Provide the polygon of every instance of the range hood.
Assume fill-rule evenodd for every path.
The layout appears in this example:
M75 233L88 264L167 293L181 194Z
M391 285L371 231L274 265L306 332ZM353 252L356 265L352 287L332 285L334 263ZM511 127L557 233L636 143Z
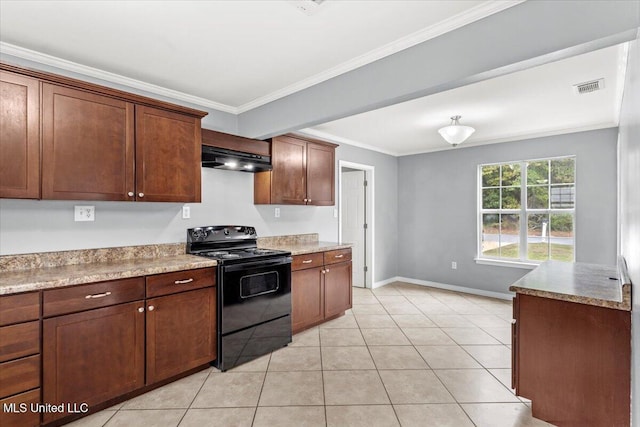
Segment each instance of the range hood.
M239 171L248 172L259 172L272 170L271 157L263 155L248 153L222 148L205 145L202 145L202 166L205 167Z

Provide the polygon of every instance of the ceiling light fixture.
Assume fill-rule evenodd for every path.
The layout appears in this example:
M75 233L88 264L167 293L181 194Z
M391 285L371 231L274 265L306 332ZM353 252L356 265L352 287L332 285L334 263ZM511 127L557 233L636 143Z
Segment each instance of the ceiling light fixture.
M460 115L456 115L451 117L451 121L450 125L444 127L439 129L438 131L443 138L450 144L454 147L458 145L463 142L472 135L475 131L474 127L460 125L459 123Z

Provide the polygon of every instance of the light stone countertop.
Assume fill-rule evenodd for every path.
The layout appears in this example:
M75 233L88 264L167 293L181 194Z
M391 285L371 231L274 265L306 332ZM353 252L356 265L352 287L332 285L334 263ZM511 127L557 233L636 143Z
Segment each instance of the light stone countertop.
M114 259L110 257L92 262L85 262L69 264L64 264L65 260L60 259L60 265L36 265L29 268L21 268L10 269L6 268L8 264L18 264L21 258L32 264L35 258L39 263L44 254L29 254L22 256L11 256L4 267L0 273L0 295L5 295L23 292L49 289L66 286L90 283L185 270L216 266L217 261L205 258L186 254L160 253L153 257L147 258L132 258ZM67 251L76 258L79 253L85 253L89 251ZM62 259L60 255L66 252L48 253ZM114 249L122 252L122 247ZM100 249L101 253L109 249Z
M269 249L290 251L292 255L298 255L328 251L340 249L347 249L352 247L352 245L347 243L340 244L335 242L330 242L314 241L312 242L283 242L279 243L271 242L259 242L259 247Z
M631 311L631 284L619 279L620 275L616 267L595 264L581 263L569 263L554 261L547 261L510 286L509 290L521 294L572 302L627 311Z

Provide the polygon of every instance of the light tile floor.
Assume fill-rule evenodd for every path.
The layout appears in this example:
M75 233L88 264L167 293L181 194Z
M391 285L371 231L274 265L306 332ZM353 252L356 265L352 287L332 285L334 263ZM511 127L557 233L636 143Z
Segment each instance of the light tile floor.
M397 282L374 290L353 288L353 308L345 316L296 335L289 346L223 373L213 367L70 424L74 426L155 426L159 427L244 426L367 426L450 426L533 427L550 425L532 417L528 401L516 397L510 388L510 324L512 309L511 302Z

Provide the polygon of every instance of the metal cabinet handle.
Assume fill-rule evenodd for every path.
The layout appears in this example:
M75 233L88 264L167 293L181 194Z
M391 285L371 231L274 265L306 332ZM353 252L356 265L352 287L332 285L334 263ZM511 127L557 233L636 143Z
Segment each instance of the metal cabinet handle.
M302 200L304 201L305 203L309 200L305 198L305 199Z
M322 274L326 274L326 270L321 270Z
M186 284L194 281L193 277L188 279L182 280L177 280L174 282L176 285L181 284Z
M105 297L111 295L111 292L105 292L103 293L86 295L85 298L86 299L93 299Z
M133 197L134 196L134 192L130 192L132 191L128 192L127 194L129 197Z
M311 203L313 201L311 199L307 199L307 203Z
M326 273L329 273L331 271L328 269L326 269Z
M152 306L148 306L148 310L151 311L152 311L156 308L155 307L151 305Z
M142 192L138 193L138 196L142 198L143 196L144 198L144 194L145 193Z
M343 258L344 256L344 254L339 254L341 255L335 255L335 258Z
M142 313L142 311L143 313L145 309L143 308L145 307L140 307L139 309L138 307L138 312Z
M305 264L311 263L313 261L310 259L308 260L303 260L302 263Z

